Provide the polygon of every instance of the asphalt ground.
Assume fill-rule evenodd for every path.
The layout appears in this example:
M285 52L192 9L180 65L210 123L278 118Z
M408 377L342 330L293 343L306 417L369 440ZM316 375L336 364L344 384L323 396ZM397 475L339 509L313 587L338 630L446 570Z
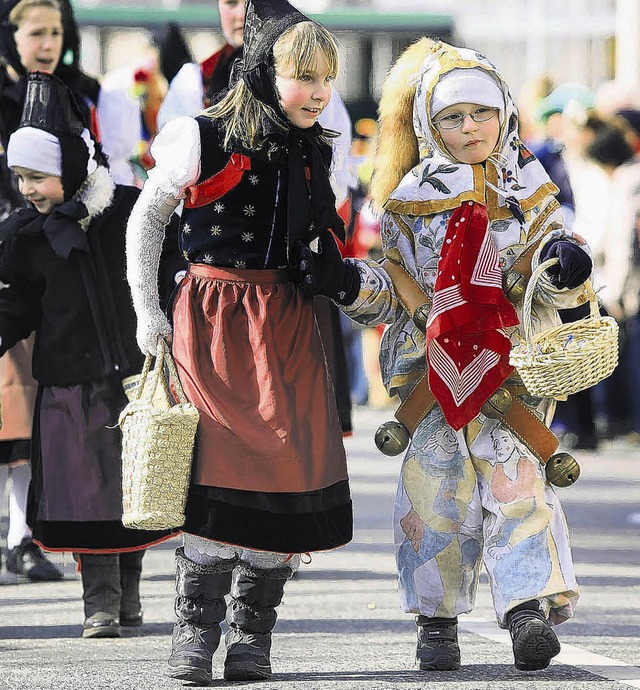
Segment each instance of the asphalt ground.
M547 670L527 674L514 670L508 633L497 628L485 576L481 581L475 610L460 619L461 671L436 673L419 672L415 665L415 627L412 616L402 613L398 604L392 542L391 514L400 459L383 457L373 445L373 433L379 423L391 417L391 412L357 408L354 414L356 433L346 441L355 511L355 535L352 544L333 552L317 554L287 586L273 641L273 679L259 683L228 683L222 680L223 649L215 653L213 687L289 688L293 690L409 689L458 690L614 690L640 687L640 448L620 442L608 442L596 453L576 453L583 470L578 484L560 491L571 530L577 572L582 594L575 617L557 629L563 648ZM0 575L0 688L10 690L158 690L181 687L165 675L173 616L174 577L173 554L178 539L150 549L145 557L142 588L145 623L141 629L124 630L121 639L87 640L80 638L82 617L81 583L70 555L54 555L52 559L64 569L66 579L57 583L34 584L3 571Z

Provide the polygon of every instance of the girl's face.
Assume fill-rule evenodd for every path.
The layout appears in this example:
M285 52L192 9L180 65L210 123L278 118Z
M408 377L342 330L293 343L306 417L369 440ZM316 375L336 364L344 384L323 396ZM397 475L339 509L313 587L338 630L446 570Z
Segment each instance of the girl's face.
M245 12L244 0L218 0L218 6L222 31L228 43L235 48L241 47L243 41L243 32Z
M463 163L470 164L480 163L486 160L495 149L500 133L500 121L497 109L470 103L453 104L439 112L433 120L440 134L445 147L452 157ZM447 129L446 124L458 120L462 116L462 124L454 128ZM471 114L480 119L485 121L474 121ZM443 125L443 118L451 118Z
M63 30L60 12L50 7L35 7L26 12L14 35L17 49L23 67L28 71L38 71L53 73L58 65L61 55L63 40Z
M19 183L19 190L24 197L33 204L37 211L43 214L48 214L52 210L53 206L64 202L64 194L61 177L33 170L19 166L14 166L13 170L18 177Z
M308 128L313 126L331 98L331 83L333 78L326 58L322 51L318 50L313 68L297 77L293 77L294 71L292 67L288 67L285 72L276 74L276 85L282 107L290 122L300 128Z

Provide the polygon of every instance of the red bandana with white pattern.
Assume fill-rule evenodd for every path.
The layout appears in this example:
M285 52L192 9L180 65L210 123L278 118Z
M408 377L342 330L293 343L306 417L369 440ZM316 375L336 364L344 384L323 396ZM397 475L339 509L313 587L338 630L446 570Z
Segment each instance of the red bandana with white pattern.
M498 252L489 229L487 209L483 204L464 202L452 215L449 221L439 261L432 306L426 328L426 350L429 386L438 402L449 425L458 431L478 415L482 406L504 381L513 370L508 361L511 343L504 329L519 323L515 309L504 295Z

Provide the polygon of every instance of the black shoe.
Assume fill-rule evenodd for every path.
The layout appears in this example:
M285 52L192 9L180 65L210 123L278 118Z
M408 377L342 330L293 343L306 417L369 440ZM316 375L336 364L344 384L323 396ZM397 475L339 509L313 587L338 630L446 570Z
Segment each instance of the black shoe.
M515 668L524 671L532 671L541 670L548 667L552 658L560 652L560 643L555 633L548 623L542 611L526 610L514 611L509 614L509 631L512 638Z
M421 615L416 617L416 622L418 626L418 639L416 655L420 670L429 671L447 671L460 669L460 652L457 635L457 619L431 618Z
M30 538L25 538L19 545L8 551L6 566L8 571L24 576L33 581L57 581L63 578L62 572L52 563L46 558L39 547Z
M121 611L119 621L120 619L120 625L124 627L140 627L143 622L143 616L142 609L136 613L129 614Z
M121 636L118 619L105 612L98 612L93 615L84 621L82 636L84 638L115 638Z

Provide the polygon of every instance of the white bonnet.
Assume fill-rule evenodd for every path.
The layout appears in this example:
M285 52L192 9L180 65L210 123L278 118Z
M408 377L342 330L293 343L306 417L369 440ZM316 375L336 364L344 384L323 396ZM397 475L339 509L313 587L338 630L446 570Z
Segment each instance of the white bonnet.
M430 114L432 118L445 108L458 103L471 103L500 109L501 121L505 110L505 100L502 90L496 81L484 70L477 68L455 68L444 75L437 83L433 89L430 106Z

